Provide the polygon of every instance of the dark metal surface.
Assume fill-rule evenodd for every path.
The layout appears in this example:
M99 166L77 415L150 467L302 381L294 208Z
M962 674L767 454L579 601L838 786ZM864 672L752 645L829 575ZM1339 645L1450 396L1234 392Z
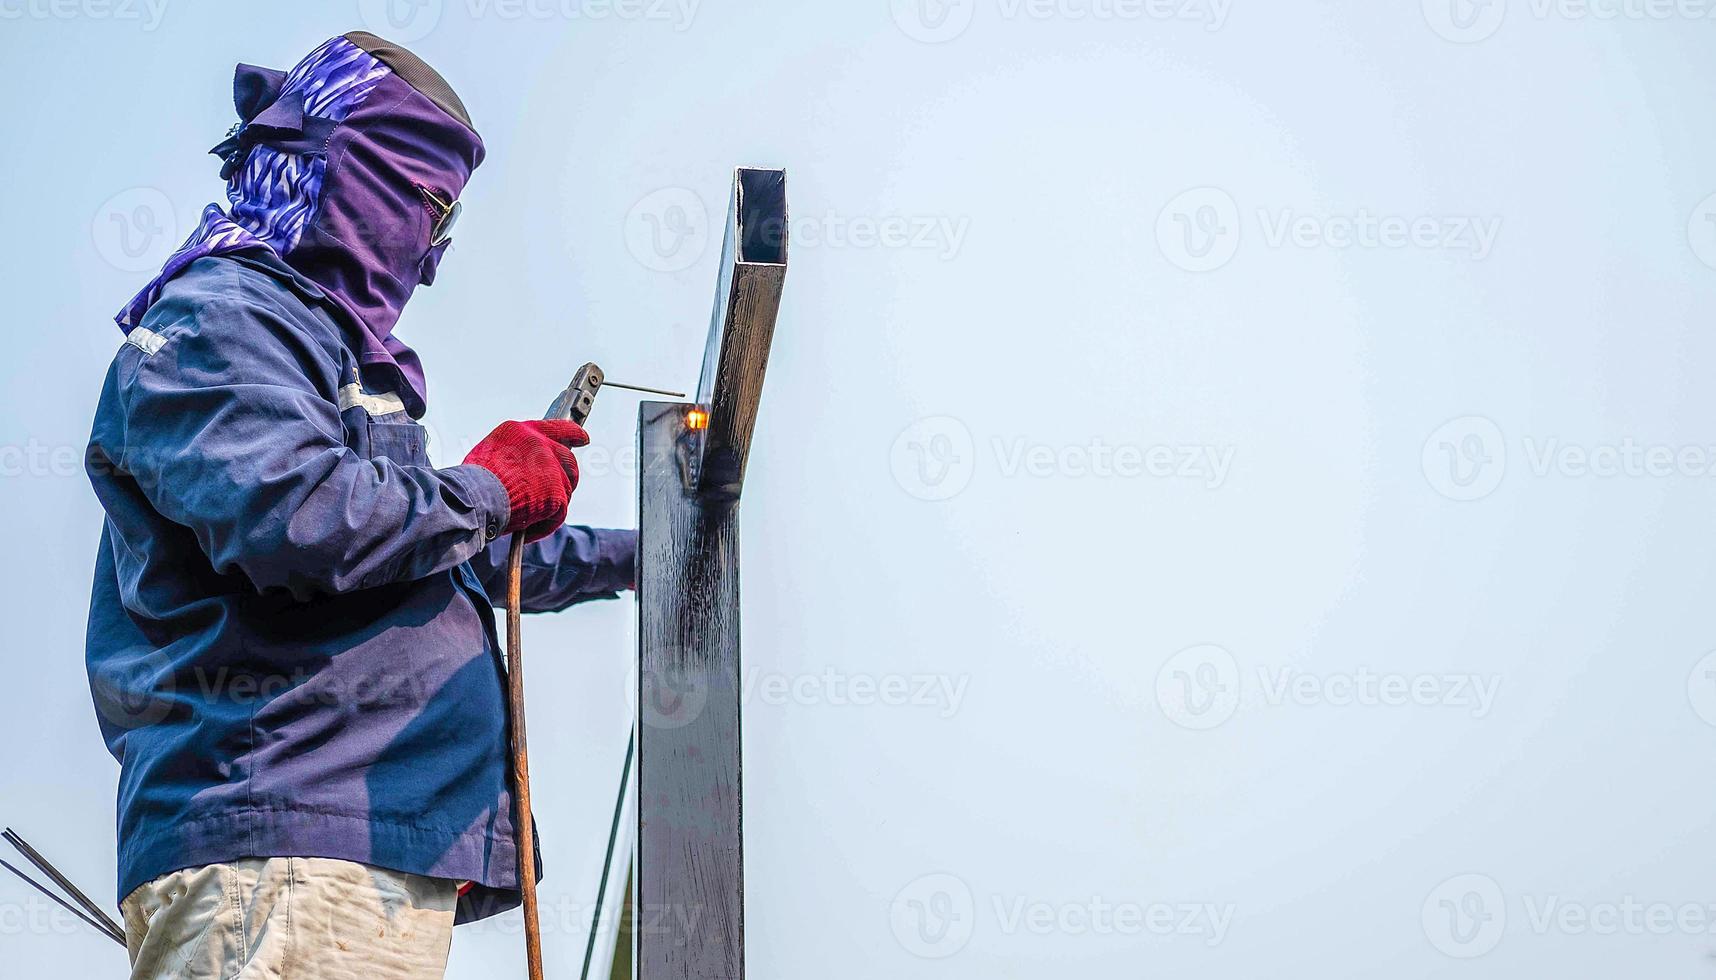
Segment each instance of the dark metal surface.
M740 168L736 172L724 238L719 278L696 401L709 409L708 425L693 456L692 470L700 492L715 497L737 498L742 484L786 270L788 235L784 170Z
M636 977L640 980L740 980L744 972L738 545L737 505L688 493L682 477L683 455L691 451L683 404L645 402L640 409L639 679L638 746L639 813L636 864Z

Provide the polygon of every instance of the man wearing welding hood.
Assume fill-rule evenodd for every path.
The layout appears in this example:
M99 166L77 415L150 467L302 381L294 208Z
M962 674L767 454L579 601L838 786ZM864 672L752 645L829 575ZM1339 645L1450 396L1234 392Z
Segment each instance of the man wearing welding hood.
M503 677L491 597L500 597L509 535L526 535L523 608L543 612L620 593L634 582L635 532L562 526L579 473L572 451L589 440L575 422L504 422L455 467L435 468L426 453L424 368L393 330L414 288L434 282L467 180L484 155L465 108L443 78L410 52L361 31L330 39L286 73L240 64L233 84L240 121L217 148L230 206L208 206L196 231L116 318L126 338L108 373L94 424L87 469L106 513L88 626L88 667L105 740L122 767L118 794L119 890L134 978L272 976L377 980L443 976L452 925L514 907L519 890Z

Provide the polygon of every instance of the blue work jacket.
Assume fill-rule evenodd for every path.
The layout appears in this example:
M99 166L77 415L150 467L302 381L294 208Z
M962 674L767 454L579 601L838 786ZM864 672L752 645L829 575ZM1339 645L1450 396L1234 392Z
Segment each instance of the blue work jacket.
M475 883L459 909L461 922L505 910L518 902L504 679L492 599L503 600L509 501L498 478L477 466L432 467L424 433L392 392L371 388L343 331L338 310L270 253L258 252L199 259L170 282L115 357L100 400L86 464L106 516L88 621L87 664L103 737L121 766L118 796L119 894L178 869L248 857L316 855ZM615 595L634 580L634 532L565 527L527 549L523 606L537 612Z

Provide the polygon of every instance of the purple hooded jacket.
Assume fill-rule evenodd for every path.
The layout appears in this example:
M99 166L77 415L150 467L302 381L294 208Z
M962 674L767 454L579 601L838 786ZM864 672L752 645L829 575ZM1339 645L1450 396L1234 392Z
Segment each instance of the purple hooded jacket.
M248 857L323 856L476 883L460 905L461 922L515 906L517 877L501 661L491 600L504 577L508 496L494 475L476 466L433 467L428 456L421 366L392 330L414 286L431 280L441 251L430 234L483 154L452 89L414 56L366 34L332 39L286 74L241 66L234 88L242 122L220 146L231 209L210 208L200 228L118 318L127 335L105 379L86 467L106 514L88 619L87 666L103 736L119 763L119 895L173 870ZM567 526L526 549L525 609L544 612L619 593L634 577L634 533Z

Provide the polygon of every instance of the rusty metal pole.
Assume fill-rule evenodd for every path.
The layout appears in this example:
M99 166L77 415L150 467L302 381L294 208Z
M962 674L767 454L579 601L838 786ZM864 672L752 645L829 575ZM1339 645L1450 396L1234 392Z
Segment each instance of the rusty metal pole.
M521 622L521 589L523 552L526 542L522 531L514 535L509 554L509 575L506 610L509 688L509 718L512 735L512 764L515 786L515 834L517 845L519 883L522 896L528 972L529 980L543 980L540 922L536 886L534 827L531 809Z

